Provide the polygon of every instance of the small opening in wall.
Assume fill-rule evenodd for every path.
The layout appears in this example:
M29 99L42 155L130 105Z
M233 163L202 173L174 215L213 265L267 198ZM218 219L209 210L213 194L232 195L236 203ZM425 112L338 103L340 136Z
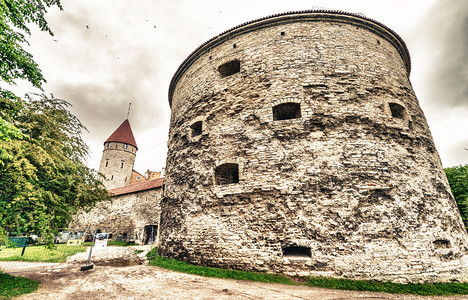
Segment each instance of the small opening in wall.
M280 34L281 36L285 36L285 32L281 32Z
M121 168L125 167L124 166L124 162L122 160L121 164Z
M190 126L191 130L191 137L193 137L198 136L202 134L202 121L197 121Z
M226 77L234 74L240 72L240 61L238 60L232 60L234 61L230 61L218 67L218 70L222 77Z
M396 103L389 103L389 106L391 111L392 117L400 119L405 119L405 108L402 106Z
M215 171L215 176L216 184L219 185L223 185L227 184L238 183L239 181L238 169L238 165L236 164L229 163L218 166Z
M106 162L105 167L109 167L108 166L109 161L107 159Z
M284 103L273 107L273 120L285 120L290 119L301 118L301 114L300 105L299 103Z
M128 144L124 144L123 148L126 149L128 148Z
M236 48L238 46L235 44L233 44L233 48Z
M436 249L443 248L450 248L450 242L451 241L442 239L438 239L432 242L434 246Z
M112 181L114 176L112 174L111 179Z
M283 248L283 255L284 257L301 258L309 258L311 257L311 253L310 248L306 247L292 246L294 247L287 247Z

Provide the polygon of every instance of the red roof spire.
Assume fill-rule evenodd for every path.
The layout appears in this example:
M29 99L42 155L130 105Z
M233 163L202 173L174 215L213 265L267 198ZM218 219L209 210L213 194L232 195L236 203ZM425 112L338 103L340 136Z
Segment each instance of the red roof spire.
M138 149L132 130L129 122L127 118L112 134L104 143L104 144L108 142L119 142L129 144L137 148Z

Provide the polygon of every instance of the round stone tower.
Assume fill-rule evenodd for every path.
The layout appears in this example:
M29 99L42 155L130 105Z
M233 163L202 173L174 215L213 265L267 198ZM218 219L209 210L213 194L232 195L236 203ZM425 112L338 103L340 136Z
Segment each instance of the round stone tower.
M385 26L360 14L324 10L285 13L248 22L218 35L197 48L181 65L173 77L169 91L169 100L172 111L169 136L165 190L162 207L159 253L163 256L180 259L201 265L292 274L387 280L403 282L467 281L468 237L450 189L424 115L409 81L410 59L405 43L397 34Z
M104 143L104 148L99 170L99 171L105 178L103 182L107 189L111 189L125 186L129 184L136 156L137 145L129 122L127 118Z

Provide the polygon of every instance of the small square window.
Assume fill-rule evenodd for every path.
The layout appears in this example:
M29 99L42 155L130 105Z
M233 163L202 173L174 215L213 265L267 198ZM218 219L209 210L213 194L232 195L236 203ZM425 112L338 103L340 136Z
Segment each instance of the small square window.
M396 103L389 103L390 110L393 118L401 119L405 119L405 109L403 106Z
M238 169L238 165L236 164L229 163L218 166L216 169L215 172L216 185L223 185L227 184L238 183L239 181Z
M198 136L202 134L202 121L197 121L190 126L191 130L191 137L193 137Z
M301 118L301 113L300 104L298 103L284 103L273 107L273 120L285 120L292 119Z
M234 61L230 61L218 67L218 70L221 75L221 77L226 77L234 74L240 72L240 61L238 60L232 60Z

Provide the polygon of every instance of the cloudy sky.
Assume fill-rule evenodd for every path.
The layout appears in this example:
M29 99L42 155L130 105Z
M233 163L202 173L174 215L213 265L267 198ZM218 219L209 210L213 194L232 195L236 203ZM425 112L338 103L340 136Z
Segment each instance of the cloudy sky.
M181 62L198 46L215 35L244 22L281 12L319 8L325 8L361 13L386 25L398 33L407 44L412 60L411 82L427 119L443 163L445 167L468 163L468 94L468 0L312 0L264 1L238 0L234 1L206 0L62 0L64 10L50 9L47 18L55 35L53 37L33 29L28 49L34 56L48 82L44 86L44 92L50 93L73 104L72 112L83 122L90 132L83 135L92 152L87 164L97 169L101 158L104 140L126 119L128 103L132 102L129 120L139 147L135 167L137 171L144 172L148 169L159 170L165 165L167 140L170 111L167 97L169 82ZM9 87L19 95L36 91L26 83L20 81L16 87Z

